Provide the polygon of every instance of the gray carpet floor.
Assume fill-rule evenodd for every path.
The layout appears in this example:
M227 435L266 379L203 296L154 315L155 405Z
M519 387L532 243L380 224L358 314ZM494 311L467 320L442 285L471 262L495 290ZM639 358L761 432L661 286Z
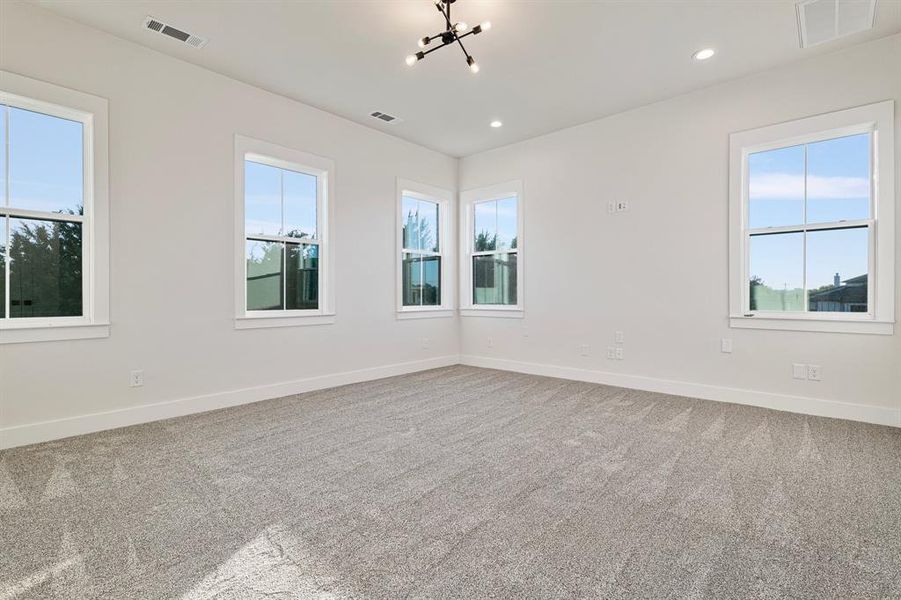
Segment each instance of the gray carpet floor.
M836 598L901 598L901 430L556 379L456 366L0 452L0 598L78 599L509 598Z

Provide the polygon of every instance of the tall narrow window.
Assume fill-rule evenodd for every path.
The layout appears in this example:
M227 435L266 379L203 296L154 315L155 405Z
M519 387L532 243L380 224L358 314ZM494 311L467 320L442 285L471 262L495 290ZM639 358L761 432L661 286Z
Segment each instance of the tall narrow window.
M241 241L243 248L242 299L243 311L239 311L238 319L317 316L327 314L328 299L325 295L327 284L325 265L327 252L327 204L329 169L318 166L309 166L290 160L299 158L316 159L310 156L269 144L239 137L237 142L240 152Z
M102 100L4 73L3 81L29 90L46 92L54 101L70 100L83 106L70 108L0 91L0 329L5 330L0 341L23 341L108 335L106 304L100 293L106 291L92 287L92 278L105 284L105 253L93 245L94 235L101 236L106 232L93 223L95 191L106 193L94 178L95 158L93 151L94 113L84 109L89 106L104 119L105 104ZM48 330L81 327L61 336ZM46 328L47 334L38 334L34 330ZM106 209L104 194L100 208ZM100 325L94 332L87 326Z
M894 309L891 295L878 298L876 290L889 282L891 255L877 245L877 232L891 240L894 224L886 221L893 212L892 165L885 162L885 137L891 137L891 122L882 105L871 105L733 136L733 159L741 160L742 183L740 204L742 264L738 267L744 280L742 293L736 295L741 301L741 318L733 314L733 326L743 326L734 319L770 319L870 321L888 320ZM736 147L736 141L744 138L757 140Z
M494 310L499 312L512 311L513 317L522 310L522 270L521 251L522 245L521 186L517 181L509 184L468 191L463 194L464 218L466 225L466 269L467 295L464 310Z
M441 306L441 274L442 266L439 203L417 197L408 192L402 199L403 236L402 277L402 290L403 306Z
M398 242L399 258L398 281L399 286L398 303L399 316L451 316L452 310L450 302L451 268L446 250L448 243L447 210L451 197L451 192L434 187L403 180L398 180Z

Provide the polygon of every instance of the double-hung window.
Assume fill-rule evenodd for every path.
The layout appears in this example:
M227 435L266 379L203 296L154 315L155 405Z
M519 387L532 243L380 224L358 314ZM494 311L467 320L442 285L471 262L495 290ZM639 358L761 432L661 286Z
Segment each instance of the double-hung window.
M106 153L106 101L98 98L0 71L0 342L21 342L108 336L107 246Z
M331 322L328 269L329 255L328 215L331 165L328 160L239 136L236 141L236 180L239 238L238 327L249 327Z
M399 270L398 317L405 318L436 316L452 316L452 266L450 262L448 213L451 196L449 191L410 181L398 179L398 228Z
M886 102L732 135L732 146L733 186L732 325L739 327L766 327L829 331L891 333L894 314L894 269L893 265L894 207L892 148L893 140L893 103Z
M498 316L522 316L522 232L522 187L520 181L503 184L464 192L462 196L464 232L463 237L465 252L461 277L465 283L461 304L464 315L491 314Z

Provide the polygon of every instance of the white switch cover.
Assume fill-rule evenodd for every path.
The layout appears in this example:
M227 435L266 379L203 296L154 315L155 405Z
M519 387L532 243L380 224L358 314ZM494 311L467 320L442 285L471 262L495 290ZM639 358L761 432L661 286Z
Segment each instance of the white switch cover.
M821 381L821 367L818 365L814 365L810 364L812 365L808 365L807 372L807 379L813 381Z
M616 331L615 334L615 343L620 344L624 343L624 332L622 331Z
M615 355L617 360L623 360L624 358L624 352L623 348L619 347L618 346L615 350Z
M726 353L732 353L733 348L732 339L730 338L721 338L721 352Z
M798 379L808 379L808 370L806 364L795 363L793 366L793 378Z
M581 345L580 348L580 352L581 356L588 356L589 354L589 346L587 345Z
M140 387L144 385L144 374L143 370L134 370L130 372L130 387Z
M616 348L612 347L607 347L607 358L613 360L611 359L616 359Z

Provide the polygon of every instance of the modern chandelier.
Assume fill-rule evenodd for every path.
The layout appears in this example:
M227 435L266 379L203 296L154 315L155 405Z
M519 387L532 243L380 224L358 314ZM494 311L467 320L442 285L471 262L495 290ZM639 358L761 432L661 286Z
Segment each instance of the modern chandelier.
M463 22L454 23L451 18L451 5L457 0L436 0L434 4L444 19L446 29L434 35L421 38L418 42L419 48L427 48L433 41L440 40L441 44L426 50L421 50L406 57L406 65L412 66L429 54L446 46L457 43L465 55L467 64L473 73L478 73L480 67L466 49L461 40L470 35L478 34L491 28L491 23L486 21L474 27L470 31L467 24Z

